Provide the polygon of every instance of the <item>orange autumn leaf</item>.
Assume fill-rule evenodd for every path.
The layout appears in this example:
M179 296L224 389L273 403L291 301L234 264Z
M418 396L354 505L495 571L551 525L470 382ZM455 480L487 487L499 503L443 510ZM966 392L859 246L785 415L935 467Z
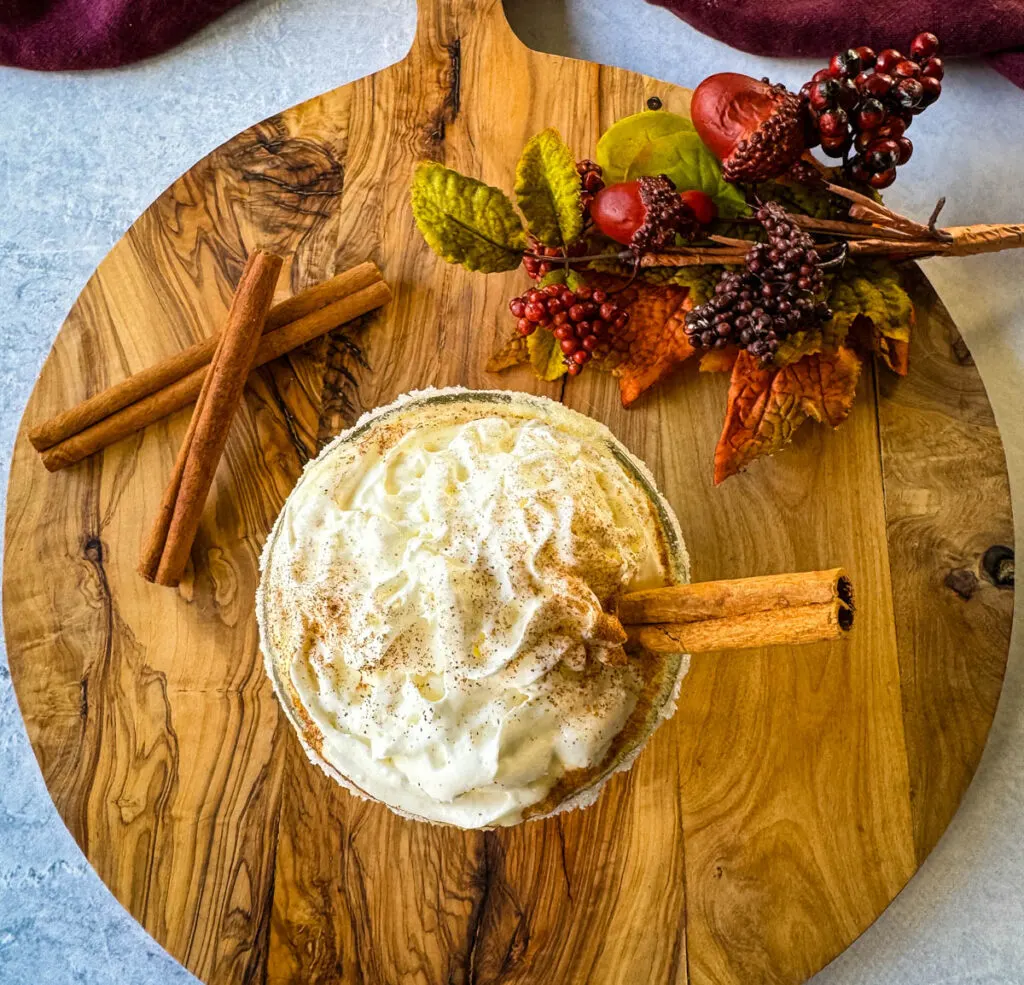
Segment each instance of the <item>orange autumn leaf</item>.
M876 351L888 368L900 376L905 377L909 370L909 361L910 345L909 336L916 322L916 311L912 308L909 315L906 332L907 338L892 337L881 334Z
M487 372L496 373L530 361L527 339L516 330L502 342L501 346L492 354L485 366Z
M798 393L806 413L816 421L836 428L846 420L851 410L861 369L861 360L852 349L842 347L838 349L810 355L784 368L780 373L781 381L773 381L773 390Z
M909 357L910 343L906 338L892 337L881 332L873 319L865 315L858 315L850 325L848 339L851 345L855 346L860 353L876 355L892 371L901 376L906 376L909 369ZM912 311L904 331L908 335L915 321Z
M615 294L615 302L629 311L630 320L620 336L627 346L621 355L616 353L610 361L613 374L618 378L622 405L627 408L648 389L661 381L693 354L694 350L686 338L684 327L685 314L692 307L687 287L670 284L658 285L637 281ZM624 282L606 275L594 279L594 285L613 290Z
M788 443L799 426L808 418L836 427L845 420L851 409L861 366L860 359L852 349L841 347L837 350L808 355L780 369L761 366L758 360L745 351L740 353L733 368L725 423L715 454L715 484L743 469L758 457L772 454Z
M900 376L905 377L909 370L909 359L910 343L899 340L891 340L883 337L884 345L879 354L888 368Z

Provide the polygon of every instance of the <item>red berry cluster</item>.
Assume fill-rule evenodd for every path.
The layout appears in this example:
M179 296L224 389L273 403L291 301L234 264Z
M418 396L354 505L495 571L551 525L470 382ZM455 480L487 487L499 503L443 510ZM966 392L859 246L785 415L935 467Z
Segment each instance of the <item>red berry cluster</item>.
M937 56L939 41L933 33L921 33L912 41L909 59L894 49L885 49L877 55L869 47L859 47L836 53L827 68L820 70L801 89L823 150L832 157L843 158L852 177L880 189L890 186L896 177L896 167L909 161L914 147L904 135L913 118L939 98L944 65Z
M523 265L529 277L534 280L539 280L551 271L564 260L564 255L561 249L554 247L548 247L535 240L531 239L529 252L536 255L524 255ZM538 257L550 257L550 260L542 259Z
M529 336L538 328L549 328L560 345L570 375L577 375L594 354L605 354L613 349L623 349L626 344L621 332L629 322L629 313L611 301L605 291L583 287L576 292L564 285L550 285L543 288L532 288L509 302L510 311L517 320L518 331L524 336Z
M566 254L570 257L584 255L585 243L580 242L570 246L567 251L560 247L546 246L531 236L529 244L529 250L523 260L523 265L529 277L534 280L539 280L555 269L564 266Z

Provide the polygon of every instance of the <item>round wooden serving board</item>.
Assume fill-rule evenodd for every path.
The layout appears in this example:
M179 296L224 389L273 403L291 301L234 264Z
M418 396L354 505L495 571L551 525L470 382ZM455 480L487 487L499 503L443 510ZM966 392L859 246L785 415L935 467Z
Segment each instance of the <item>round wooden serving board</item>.
M519 150L533 133L554 124L581 156L591 153L600 131L656 94L669 110L686 111L688 92L633 73L528 51L508 29L498 0L422 3L416 43L403 63L299 105L238 135L180 178L147 210L98 268L65 322L30 401L24 422L34 422L199 339L220 324L247 251L259 245L292 257L282 296L368 257L377 260L395 291L394 303L318 346L256 372L232 431L183 584L177 592L146 583L136 573L137 556L188 422L185 411L63 473L48 475L21 429L10 476L3 609L12 674L30 738L55 804L93 866L118 899L166 949L209 985L249 982L383 985L481 983L799 983L857 938L902 888L946 828L978 762L1002 684L1013 596L981 577L968 600L945 585L952 568L976 572L988 546L1011 543L1010 501L1002 449L982 384L935 293L915 274L917 320L908 378L865 370L852 418L836 433L807 424L791 449L714 489L711 457L724 414L727 379L689 367L624 412L613 378L591 371L567 386L538 384L525 369L495 378L482 367L509 324L505 300L522 289L522 275L478 276L438 261L413 227L407 191L414 162L428 156L508 189ZM698 580L844 565L858 586L859 621L847 643L695 657L675 718L660 730L631 773L615 778L592 809L493 833L468 833L406 821L350 796L309 765L277 706L259 656L253 606L259 548L305 460L353 416L413 387L454 384L542 391L602 420L652 468L680 517Z

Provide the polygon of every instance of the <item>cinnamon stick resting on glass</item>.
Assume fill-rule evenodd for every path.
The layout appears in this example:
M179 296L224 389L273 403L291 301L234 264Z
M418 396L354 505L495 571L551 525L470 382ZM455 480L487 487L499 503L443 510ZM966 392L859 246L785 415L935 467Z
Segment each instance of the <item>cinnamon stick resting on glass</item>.
M842 568L680 585L626 594L616 601L614 616L621 623L624 637L654 652L703 652L715 650L807 643L839 639L852 627L854 615L852 583Z

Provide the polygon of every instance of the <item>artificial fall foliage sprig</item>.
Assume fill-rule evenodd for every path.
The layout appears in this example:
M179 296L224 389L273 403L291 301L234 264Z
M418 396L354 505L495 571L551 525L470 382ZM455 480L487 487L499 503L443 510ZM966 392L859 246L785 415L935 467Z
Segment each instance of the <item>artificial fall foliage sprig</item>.
M522 264L536 285L509 303L514 325L486 368L496 372L528 362L539 378L550 381L592 365L617 377L623 406L628 406L698 352L701 371L731 373L725 425L715 455L716 483L785 445L807 419L836 428L850 413L862 361L871 356L900 376L907 373L914 308L893 261L924 256L960 255L1024 246L1024 225L937 227L940 204L927 222L918 223L889 210L867 184L856 187L857 178L898 163L878 127L900 130L900 153L907 154L904 130L923 105L899 108L915 66L942 75L931 40L915 39L913 60L863 49L841 53L794 98L772 86L766 101L751 100L740 113L719 105L723 91L750 86L712 76L715 97L694 120L664 111L646 111L616 122L598 140L594 161L578 160L554 129L546 130L529 140L515 169L514 196L430 161L418 166L412 185L413 217L429 245L444 259L480 272L503 272ZM818 84L834 79L847 103L858 88L858 106L882 90L888 65L903 65L881 120L875 108L847 122L848 150L860 139L856 156L829 170L812 160L801 145L801 156L758 151L778 128L776 114L806 113L824 137L833 124L828 106L814 106L836 88ZM716 118L731 128L728 141L715 137Z
M567 209L566 178L572 155L552 130L535 137L517 168L515 200L494 188L430 162L420 166L413 184L413 214L428 243L445 259L478 271L501 272L530 257L540 245L558 248L563 263L546 272L538 288L564 283L575 291L603 292L629 314L629 320L607 351L593 354L592 364L617 378L624 406L629 406L696 354L686 334L686 313L708 300L723 269L719 260L696 266L676 267L673 261L652 267L649 255L639 258L643 265L631 282L633 257L586 224L576 177L573 199L580 221L577 227ZM908 339L911 304L893 267L877 260L869 267L860 262L848 262L831 282L829 300L835 314L824 330L791 337L776 353L777 365L768 370L733 346L704 354L701 369L733 372L726 426L716 457L716 480L721 481L761 455L777 452L807 418L836 426L846 415L814 413L822 401L785 399L796 381L819 379L821 364L827 367L857 322L857 343L880 354ZM543 380L556 380L570 370L554 331L540 330L524 336L514 327L486 367L495 373L525 363ZM714 226L725 229L738 217L736 186L716 184L714 158L690 147L678 159L688 159L705 188L724 189L721 200L727 217ZM640 113L638 122L620 121L618 129L643 158L654 157L637 134L650 127L653 115L666 120L654 138L664 142L666 133L694 133L675 124L672 113ZM817 215L837 212L829 192L780 185L780 194L806 202ZM617 144L604 138L598 159L624 156ZM843 353L843 367L860 366L860 357L848 346ZM714 255L710 239L705 246L679 247ZM638 165L626 161L624 173L638 175ZM657 166L664 164L665 146L658 148ZM754 399L758 387L764 388L765 401ZM860 322L878 326L877 333L862 328ZM851 370L841 378L856 380ZM743 397L751 406L741 411ZM750 236L749 227L737 231Z

